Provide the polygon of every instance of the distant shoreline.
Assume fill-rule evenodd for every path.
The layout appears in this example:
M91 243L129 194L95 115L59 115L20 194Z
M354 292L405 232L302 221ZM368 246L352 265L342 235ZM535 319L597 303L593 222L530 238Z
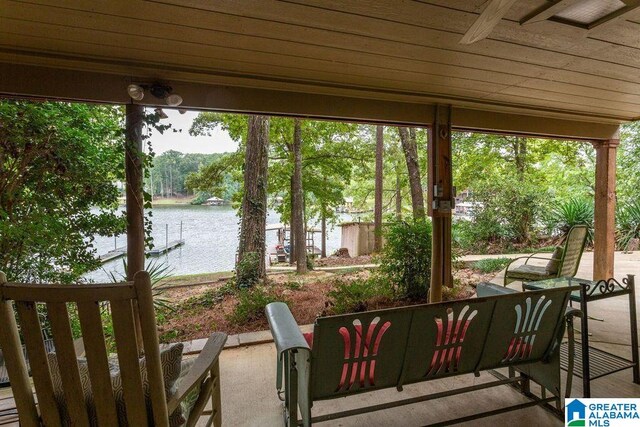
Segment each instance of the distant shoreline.
M186 197L176 197L170 198L154 197L151 205L190 205L195 198L195 196L188 196ZM119 202L120 206L126 206L126 201L124 197L120 197Z

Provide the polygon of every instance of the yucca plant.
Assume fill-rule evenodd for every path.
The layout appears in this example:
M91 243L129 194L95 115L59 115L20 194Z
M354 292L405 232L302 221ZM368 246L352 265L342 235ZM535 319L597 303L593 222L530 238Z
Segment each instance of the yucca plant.
M157 309L162 308L170 310L174 310L169 300L162 296L166 289L166 283L162 286L159 285L166 279L172 276L173 270L165 263L159 262L155 260L149 260L144 268L150 275L154 307ZM108 272L111 282L116 283L126 281L127 264L125 259L123 259L124 274L122 273L112 271Z
M566 235L573 226L580 225L584 225L588 227L587 241L587 245L592 245L593 239L594 207L592 201L586 199L576 198L570 200L558 203L548 216L547 221L547 225L551 232L558 232L562 235Z
M636 200L625 203L619 206L617 218L617 241L619 249L624 250L626 249L631 239L640 239L640 200Z

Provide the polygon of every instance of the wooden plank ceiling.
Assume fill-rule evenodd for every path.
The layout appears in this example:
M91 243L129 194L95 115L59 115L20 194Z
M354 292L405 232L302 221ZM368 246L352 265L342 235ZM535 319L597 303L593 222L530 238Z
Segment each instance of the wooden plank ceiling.
M640 118L640 8L590 30L547 20L520 26L519 21L546 4L547 0L517 0L487 38L468 46L458 42L488 4L483 0L215 0L120 0L98 1L70 0L0 1L0 62L102 72L144 79L157 79L333 95L342 95L407 102L447 102L455 106L508 112L528 110L540 115L574 117L603 122L621 122Z

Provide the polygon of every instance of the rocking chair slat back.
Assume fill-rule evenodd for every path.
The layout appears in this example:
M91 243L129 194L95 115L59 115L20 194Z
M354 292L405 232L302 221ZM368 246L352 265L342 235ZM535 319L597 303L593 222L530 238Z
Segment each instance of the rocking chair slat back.
M85 402L77 361L66 303L55 302L46 304L49 322L50 322L55 344L56 354L60 368L60 376L71 422L75 425L82 426L89 426L89 419L85 406Z
M8 371L13 373L11 380L11 385L17 409L21 415L21 424L28 427L34 427L40 425L39 417L31 387L25 360L22 353L22 346L20 342L17 325L11 303L2 299L2 288L0 288L0 326L0 346L2 346L3 354ZM6 282L6 276L0 271L0 285Z
M48 426L60 426L64 412L73 425L88 426L90 417L83 387L90 387L95 405L95 415L100 425L118 425L117 409L111 381L100 304L106 302L110 304L126 414L129 425L145 425L168 426L168 416L149 274L140 272L135 275L134 281L123 284L75 285L13 284L6 282L4 275L0 275L0 318L7 321L0 330L0 344L7 359L7 366L21 422L26 425L39 425L38 414L28 381L28 372L23 356L15 349L21 349L18 328L12 309L12 300L15 304L36 391L41 421ZM86 353L86 369L90 377L86 385L82 383L69 320L69 310L77 307ZM153 421L148 420L138 348L139 338L143 341ZM47 353L43 339L39 312L45 313L50 323L55 347L55 355ZM141 337L137 337L134 316L134 303L140 312ZM55 393L54 380L60 382L63 391L64 409Z
M86 358L88 362L87 366L94 395L99 397L95 399L96 415L99 425L117 425L118 421L114 396L110 378L106 346L102 329L100 307L97 302L79 302L77 305L80 322L83 337L93 337L92 344L88 346L84 346Z
M147 425L147 417L144 396L141 392L143 388L139 365L133 313L133 309L130 301L116 301L111 304L111 310L113 317L113 324L116 343L118 350L118 359L121 376L124 398L126 405L126 414L129 425L134 426L138 425L142 426Z
M54 391L41 329L35 302L27 301L16 301L16 307L20 322L25 344L29 358L34 385L38 398L38 403L44 423L48 426L60 426L61 422L59 417L56 403L54 397ZM9 375L11 379L11 371Z

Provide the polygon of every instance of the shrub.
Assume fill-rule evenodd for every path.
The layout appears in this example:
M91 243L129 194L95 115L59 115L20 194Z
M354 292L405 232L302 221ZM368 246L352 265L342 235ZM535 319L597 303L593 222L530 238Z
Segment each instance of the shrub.
M264 286L256 286L249 289L240 289L237 294L238 296L238 302L227 319L237 325L260 319L265 317L264 311L267 304L274 302L281 301L285 302L271 288Z
M338 278L333 284L334 288L327 293L330 299L329 303L332 307L331 310L333 314L341 314L367 311L372 300L383 298L393 298L393 292L390 284L379 277L371 277L367 279L358 279L351 281L346 281Z
M470 240L482 244L498 241L505 241L519 243L530 243L533 228L539 216L544 199L544 195L539 186L519 180L514 177L507 177L499 182L486 182L479 184L474 193L472 200L479 204L473 211L472 227L468 230L471 234Z
M473 265L474 269L486 274L499 271L505 268L511 262L511 258L502 257L497 258L489 258L476 261Z
M383 277L378 279L389 282L396 286L401 296L414 300L426 299L429 290L431 273L431 256L432 230L430 222L417 220L410 223L402 221L391 222L386 228L385 233L386 242L378 259L380 267L377 273Z
M565 236L571 228L576 225L586 225L588 228L587 241L587 245L592 244L593 240L594 207L592 201L584 199L574 198L567 201L557 203L550 213L547 219L548 228L552 233L557 232Z
M621 250L625 250L627 247L631 239L640 239L640 201L637 200L628 202L620 206L618 213L617 223L618 245Z

